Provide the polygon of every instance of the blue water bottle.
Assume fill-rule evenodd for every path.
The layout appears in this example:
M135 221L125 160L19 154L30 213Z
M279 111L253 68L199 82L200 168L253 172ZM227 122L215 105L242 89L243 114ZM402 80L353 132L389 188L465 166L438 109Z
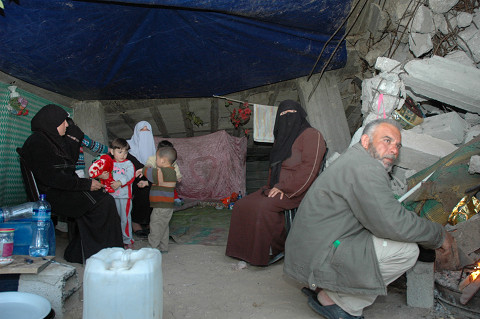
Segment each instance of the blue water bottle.
M32 224L32 241L29 247L29 255L33 257L46 257L49 251L48 232L50 224L51 212L51 206L46 200L45 194L40 194L40 199L35 203L33 207Z

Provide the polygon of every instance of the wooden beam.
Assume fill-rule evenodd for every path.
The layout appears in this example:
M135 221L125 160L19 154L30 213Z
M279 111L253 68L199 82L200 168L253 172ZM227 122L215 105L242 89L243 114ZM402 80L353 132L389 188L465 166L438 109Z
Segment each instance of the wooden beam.
M460 304L465 305L480 289L480 276L474 280L474 281L469 284L463 289L462 294L460 298Z
M212 133L218 131L219 110L219 105L220 101L221 100L215 98L211 99L210 118L210 130Z
M150 106L149 109L151 115L154 120L157 127L161 133L162 137L167 138L169 138L170 137L162 116L157 107L155 106Z
M194 137L193 124L190 120L187 119L187 114L189 111L188 102L185 98L180 104L181 111L184 123L185 130L186 134L186 137Z
M154 99L132 100L98 100L103 104L104 108L106 114L119 113L117 108L119 104L127 105L128 110L133 110L149 108L153 103L158 106L167 105L177 104L181 104L186 101L193 100L198 101L199 98L172 98L168 99ZM250 96L268 92L278 89L280 91L288 89L296 90L296 85L295 80L289 80L287 81L281 82L259 87L245 90L240 92L229 94L229 96L233 96L240 94L244 98ZM248 101L253 103L257 101ZM204 98L207 99L212 99L210 98Z

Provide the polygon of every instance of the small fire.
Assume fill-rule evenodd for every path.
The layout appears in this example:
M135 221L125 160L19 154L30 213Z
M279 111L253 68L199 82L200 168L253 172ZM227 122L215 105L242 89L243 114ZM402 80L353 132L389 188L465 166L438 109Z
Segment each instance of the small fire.
M472 267L470 265L470 269L473 271L459 284L459 290L462 290L471 283L475 281L476 279L480 274L480 261Z
M471 278L471 281L474 281L480 274L480 262L478 263L476 263L478 264L474 266L474 270L476 270L470 274Z

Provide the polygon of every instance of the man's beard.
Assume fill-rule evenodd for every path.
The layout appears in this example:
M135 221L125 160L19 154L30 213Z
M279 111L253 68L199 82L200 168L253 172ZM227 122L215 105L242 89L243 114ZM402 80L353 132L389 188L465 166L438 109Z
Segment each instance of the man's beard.
M393 163L396 159L396 156L392 154L383 156L383 157L379 155L376 149L373 145L374 144L370 142L367 150L368 152L372 157L380 162L387 172L391 172L393 165ZM383 160L388 158L389 159L393 159L394 161L385 163Z

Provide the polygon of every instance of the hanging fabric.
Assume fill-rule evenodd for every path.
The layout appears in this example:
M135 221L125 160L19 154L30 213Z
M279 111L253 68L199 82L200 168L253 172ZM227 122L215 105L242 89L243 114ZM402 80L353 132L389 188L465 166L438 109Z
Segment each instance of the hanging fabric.
M254 111L253 136L255 142L259 142L274 143L273 129L274 129L276 115L278 107L276 106L270 106L266 105L254 104Z

